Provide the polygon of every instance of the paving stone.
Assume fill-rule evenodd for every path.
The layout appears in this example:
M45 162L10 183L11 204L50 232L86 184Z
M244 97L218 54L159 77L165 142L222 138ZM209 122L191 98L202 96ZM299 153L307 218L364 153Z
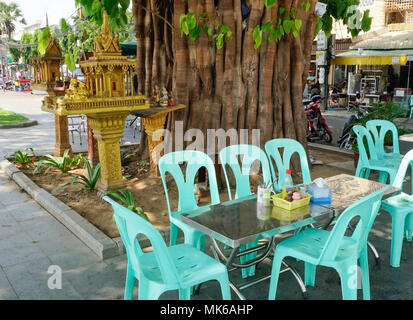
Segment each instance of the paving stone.
M14 217L17 222L20 222L33 219L38 217L42 217L49 216L49 213L46 211L41 207L33 200L29 200L29 201L23 203L15 204L8 206L8 212Z
M115 270L112 266L108 266L105 262L100 262L80 267L63 272L63 276L68 279L74 288L87 300L99 300L104 299L106 300L119 299L123 298L126 273Z
M26 202L30 199L28 195L24 192L20 192L17 186L13 183L8 183L10 184L6 184L0 185L0 203L1 203L6 206L13 204Z
M12 249L9 248L0 250L0 266L4 267L11 266L23 263L29 261L43 258L47 260L47 256L33 243L27 245L17 246Z
M24 231L11 216L12 215L0 214L0 240L3 240L8 238L17 234L23 233Z
M14 234L10 234L9 236L5 237L2 239L0 239L0 250L4 250L6 249L13 250L16 248L25 246L33 244L33 242L29 236L24 232L18 232Z
M49 283L49 279L57 274L52 272L48 273L50 266L54 265L47 257L41 259L12 266L3 268L5 273L17 294L20 299L25 300L79 300L84 298L76 291L62 272L61 283L61 289L50 289L48 285ZM50 281L53 285L57 282Z
M19 223L22 229L26 231L32 240L37 241L48 239L49 240L54 240L65 236L69 236L73 235L71 232L54 218L50 216L46 216L42 217L37 217L33 219L25 221Z
M16 294L14 290L10 284L6 276L6 275L0 267L0 300L18 300L18 296Z

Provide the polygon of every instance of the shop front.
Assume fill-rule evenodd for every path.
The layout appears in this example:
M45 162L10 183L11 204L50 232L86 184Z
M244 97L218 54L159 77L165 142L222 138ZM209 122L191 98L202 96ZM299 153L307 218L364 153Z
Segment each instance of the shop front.
M340 82L344 80L346 84L345 90L347 95L347 103L362 98L367 105L371 105L391 99L396 102L408 107L413 81L413 69L410 64L413 59L413 49L403 49L393 50L355 49L339 54L331 62L334 68L334 79L335 83Z

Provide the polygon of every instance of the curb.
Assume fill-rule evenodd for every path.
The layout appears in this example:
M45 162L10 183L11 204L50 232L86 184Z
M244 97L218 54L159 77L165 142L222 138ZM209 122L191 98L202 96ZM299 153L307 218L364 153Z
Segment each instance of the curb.
M353 155L354 154L353 151L349 151L343 150L338 147L331 146L327 145L312 143L308 143L308 145L309 147L321 149L337 153L349 155Z
M20 170L7 160L3 160L0 164L0 166L12 180L16 183L25 191L40 205L68 229L96 254L102 260L112 258L126 253L124 245L120 237L112 239L110 238L71 208L42 188L38 186ZM150 241L140 234L138 239L143 249L150 246ZM159 231L165 240L169 242L170 227Z
M38 125L38 123L35 119L34 121L30 121L17 124L8 124L0 125L0 129L5 129L22 128L29 127Z

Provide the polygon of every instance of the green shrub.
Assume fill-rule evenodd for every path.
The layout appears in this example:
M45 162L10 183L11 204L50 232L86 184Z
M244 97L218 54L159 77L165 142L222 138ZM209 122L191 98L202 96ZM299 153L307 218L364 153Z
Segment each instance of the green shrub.
M99 162L93 170L92 168L89 162L90 161L85 161L85 165L87 170L87 176L83 175L78 175L74 176L71 182L67 184L64 185L66 185L70 184L71 185L76 184L74 183L82 184L86 190L90 191L95 190L100 177L101 166Z
M148 221L150 221L149 220L143 209L135 206L135 201L131 192L124 190L120 190L116 192L112 192L110 191L109 190L108 195L116 200L120 201L122 205L126 207L130 210L135 212L143 218Z
M39 160L38 164L34 171L35 174L37 172L45 165L49 166L46 170L47 173L52 167L59 169L63 174L67 172L71 167L75 166L79 166L86 162L86 158L81 154L76 155L72 158L70 154L72 152L68 149L69 150L65 150L63 157L57 157L50 155L44 156L48 159L43 159Z
M24 166L28 164L33 162L33 161L31 157L36 155L35 154L33 148L29 148L22 151L20 151L20 150L13 153L10 157L12 159L17 163ZM31 154L31 155L29 154L30 152Z

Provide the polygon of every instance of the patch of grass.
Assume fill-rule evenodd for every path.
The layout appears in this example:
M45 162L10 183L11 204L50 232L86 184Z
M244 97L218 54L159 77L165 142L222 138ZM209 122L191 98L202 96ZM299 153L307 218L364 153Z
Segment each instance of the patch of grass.
M17 124L30 121L25 117L20 115L3 109L0 109L0 125L13 124Z

